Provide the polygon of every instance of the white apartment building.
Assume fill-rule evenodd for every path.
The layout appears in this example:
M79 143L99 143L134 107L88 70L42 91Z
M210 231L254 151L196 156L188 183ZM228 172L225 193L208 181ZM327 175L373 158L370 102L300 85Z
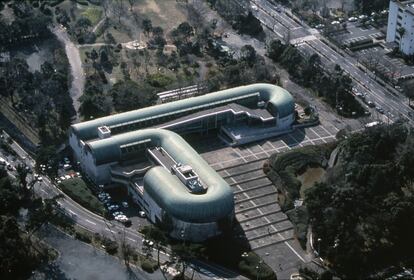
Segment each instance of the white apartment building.
M396 42L399 46L400 51L406 55L410 55L414 54L414 0L404 1L394 0L390 0L387 34L386 38L387 42Z

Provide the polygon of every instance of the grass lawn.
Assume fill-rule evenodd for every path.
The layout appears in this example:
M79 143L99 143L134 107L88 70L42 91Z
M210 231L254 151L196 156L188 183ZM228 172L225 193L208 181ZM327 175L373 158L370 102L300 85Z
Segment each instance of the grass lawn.
M316 183L322 181L323 177L326 172L322 167L308 167L305 172L299 175L297 175L297 179L301 182L300 195L301 198L304 199L304 194L307 189L311 187Z
M85 182L80 178L73 178L63 181L60 185L61 189L74 200L81 205L91 211L100 215L102 215L106 211L101 202L93 195L91 191L87 186Z
M101 9L94 7L88 7L86 10L81 13L81 15L90 20L92 24L92 26L96 25L101 19L103 13Z

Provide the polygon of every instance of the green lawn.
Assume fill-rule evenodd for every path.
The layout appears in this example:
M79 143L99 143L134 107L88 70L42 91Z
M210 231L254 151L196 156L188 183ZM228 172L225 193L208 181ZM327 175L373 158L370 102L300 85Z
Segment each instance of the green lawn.
M97 24L101 19L102 17L102 13L103 13L101 9L93 7L88 7L86 10L81 13L81 15L87 18L91 21L92 25L93 26Z
M87 186L85 182L80 178L74 178L63 181L60 185L61 189L74 200L81 205L91 211L100 215L102 215L106 211L101 202L95 197Z

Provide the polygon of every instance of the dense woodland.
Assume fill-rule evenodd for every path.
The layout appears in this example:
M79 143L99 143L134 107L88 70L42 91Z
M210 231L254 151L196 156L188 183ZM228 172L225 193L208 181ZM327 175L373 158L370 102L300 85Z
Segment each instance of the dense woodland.
M24 59L17 56L11 56L9 60L5 60L0 63L0 95L19 112L23 115L31 126L38 129L41 142L45 145L57 144L63 138L71 121L71 117L75 114L69 92L69 64L63 48L58 42L53 40L53 36L48 27L52 19L24 2L23 3L8 4L13 10L15 17L11 23L5 23L0 16L0 50L7 52L13 49L18 45L20 47L31 46L45 39L52 40L55 47L52 52L50 59L41 65L40 71L32 72Z
M338 162L333 169L328 170L326 182L317 184L306 192L305 202L309 212L312 229L315 235L314 240L321 239L319 246L322 257L327 259L330 264L340 275L347 279L366 279L372 272L394 265L413 265L412 253L414 249L412 219L414 215L414 134L405 124L398 123L390 126L380 126L369 129L363 133L355 134L344 140L339 145L340 150Z

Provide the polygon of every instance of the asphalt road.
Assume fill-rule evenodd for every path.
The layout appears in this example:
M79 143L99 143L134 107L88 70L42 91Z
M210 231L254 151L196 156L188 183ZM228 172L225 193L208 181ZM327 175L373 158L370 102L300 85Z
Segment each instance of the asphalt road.
M294 16L289 9L278 7L272 4L267 0L252 0L251 2L257 7L253 11L257 18L278 37L283 40L289 39L291 43L295 44L301 52L311 54L316 53L322 58L322 62L327 69L331 69L334 64L340 65L351 77L354 81L354 86L359 92L367 94L367 98L383 108L386 112L386 115L377 114L373 114L373 118L379 119L385 122L392 122L400 118L408 120L412 123L414 115L411 109L408 105L407 98L386 87L383 86L376 81L372 72L368 71L364 72L358 66L357 60L346 53L341 51L339 53L321 40L321 36L316 30L311 28ZM251 9L251 7L246 7L246 9Z
M135 248L142 248L142 244L143 236L138 232L125 227L121 224L114 221L108 221L84 208L58 189L50 179L44 176L42 182L36 182L34 186L35 194L44 198L51 198L61 193L65 197L58 201L61 208L64 209L77 225L93 232L99 233L113 240L121 240L125 233L125 241ZM215 264L197 260L193 262L191 266L196 270L196 279L246 279L237 273ZM35 162L25 150L13 140L11 146L19 157L13 159L12 165L16 166L23 163L31 167L34 171ZM169 250L167 252L160 255L161 262L170 261ZM7 158L10 162L11 157L0 153L0 157ZM13 172L8 172L13 178L17 175ZM30 182L32 178L30 174L27 179ZM8 138L9 136L5 133Z

